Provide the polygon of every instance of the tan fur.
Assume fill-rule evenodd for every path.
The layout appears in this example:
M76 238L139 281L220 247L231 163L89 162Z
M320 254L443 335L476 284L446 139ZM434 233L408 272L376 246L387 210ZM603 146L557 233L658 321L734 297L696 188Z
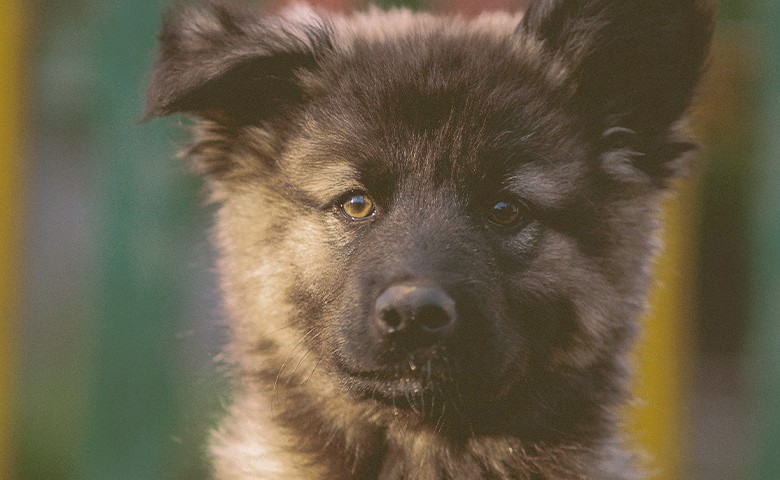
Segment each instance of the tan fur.
M148 94L148 116L186 113L197 119L187 154L206 178L218 210L214 232L220 282L230 337L225 353L234 382L233 400L211 443L216 479L227 480L635 480L641 477L618 431L616 415L628 398L628 356L644 306L657 240L659 205L692 145L679 129L706 58L714 7L704 0L536 0L525 14L491 13L470 20L393 10L330 16L303 6L269 17L241 3L215 0L205 7L181 7L165 21ZM367 215L353 215L347 205L369 206Z

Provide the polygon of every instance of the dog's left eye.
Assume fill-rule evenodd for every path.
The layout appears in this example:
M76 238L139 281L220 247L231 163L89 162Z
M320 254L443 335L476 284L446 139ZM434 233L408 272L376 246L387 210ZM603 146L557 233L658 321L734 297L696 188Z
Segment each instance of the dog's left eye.
M522 210L519 202L509 197L505 198L499 198L490 208L487 214L488 220L493 224L500 227L510 227L515 225L522 220Z
M340 210L348 219L355 220L363 220L372 217L375 212L375 205L373 199L365 193L352 193L343 198L339 206Z

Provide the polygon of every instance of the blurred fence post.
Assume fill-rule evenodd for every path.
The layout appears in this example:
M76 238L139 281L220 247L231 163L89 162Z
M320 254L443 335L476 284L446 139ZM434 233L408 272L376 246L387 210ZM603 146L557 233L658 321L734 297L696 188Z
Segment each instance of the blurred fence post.
M762 97L763 118L760 132L763 154L755 161L753 181L754 193L751 211L752 266L752 331L750 348L749 367L753 382L753 391L756 401L754 424L755 430L755 444L749 448L753 454L754 470L750 478L758 480L775 480L780 478L780 29L780 2L774 1L757 2L761 7L759 19L762 28L760 33L766 36L766 47L761 53L767 56L767 67Z
M652 472L656 480L674 480L686 477L685 421L682 406L687 394L684 378L691 373L687 369L690 331L692 327L693 305L693 257L695 232L692 227L696 202L695 189L691 181L685 181L676 186L680 193L667 200L664 206L663 250L656 261L648 315L643 319L642 330L636 351L636 382L633 391L638 401L629 407L626 421L632 440L646 457L643 467Z
M80 477L89 480L125 480L166 478L170 476L173 429L175 422L175 331L182 316L183 291L181 265L184 261L175 237L188 229L180 226L181 178L175 176L165 131L158 125L138 125L142 116L146 73L150 65L163 8L163 0L137 0L94 4L94 17L88 25L96 56L95 89L96 109L93 121L98 189L93 226L99 237L95 255L97 292L95 346L87 432L84 441Z
M19 227L20 211L21 155L22 151L20 127L22 123L21 81L22 71L22 0L3 0L0 4L0 87L0 478L11 478L11 461L10 442L12 418L10 414L12 387L13 346L16 314L18 306L17 298L19 280L18 263L20 243Z

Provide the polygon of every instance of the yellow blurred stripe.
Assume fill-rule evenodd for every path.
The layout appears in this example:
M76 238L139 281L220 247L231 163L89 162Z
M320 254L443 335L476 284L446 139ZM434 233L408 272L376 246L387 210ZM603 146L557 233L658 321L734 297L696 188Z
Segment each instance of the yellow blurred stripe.
M22 112L21 104L22 24L22 2L18 0L0 0L0 87L0 478L6 479L11 478L11 455L10 450L12 366L13 360L11 353L14 339L14 321L17 317L16 312L18 292L19 213L21 136L20 131Z
M658 480L675 480L686 477L686 423L684 405L690 393L686 389L686 378L690 375L689 358L694 300L693 290L695 258L695 189L690 182L682 182L678 189L679 194L666 201L664 212L663 250L656 262L654 270L654 283L650 293L650 310L643 322L643 331L636 354L637 378L634 388L638 401L629 410L628 426L632 437L648 457L644 459L651 478Z

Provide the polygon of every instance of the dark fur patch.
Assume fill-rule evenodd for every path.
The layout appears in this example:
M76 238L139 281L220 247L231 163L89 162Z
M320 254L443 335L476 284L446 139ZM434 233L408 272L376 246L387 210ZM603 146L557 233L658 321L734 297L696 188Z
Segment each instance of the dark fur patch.
M175 10L166 17L148 93L148 116L186 113L196 120L190 153L206 176L220 206L215 233L225 305L233 333L228 352L235 365L236 401L214 440L215 468L219 479L638 479L616 431L615 412L626 399L626 358L644 305L661 196L671 180L681 174L691 143L679 128L705 64L715 7L704 0L537 0L523 18L490 14L470 21L397 11L330 17L302 7L276 17L223 1ZM349 217L342 206L351 199L370 208L363 218Z

